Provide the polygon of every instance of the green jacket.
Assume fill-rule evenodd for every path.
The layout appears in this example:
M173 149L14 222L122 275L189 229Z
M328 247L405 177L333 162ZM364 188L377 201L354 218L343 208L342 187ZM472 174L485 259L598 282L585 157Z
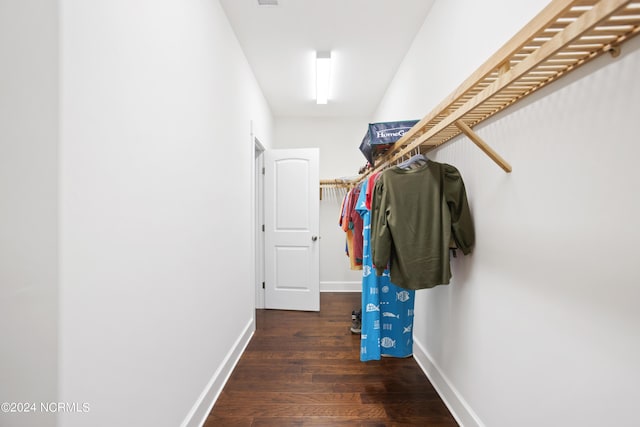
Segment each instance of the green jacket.
M387 170L381 174L375 186L372 199L371 243L372 247L372 259L378 275L382 275L386 266L390 264L391 282L406 289L421 289L449 283L451 276L449 261L449 246L452 242L465 254L470 253L475 240L474 230L462 177L454 166L433 161L429 161L416 169L405 170L395 167Z

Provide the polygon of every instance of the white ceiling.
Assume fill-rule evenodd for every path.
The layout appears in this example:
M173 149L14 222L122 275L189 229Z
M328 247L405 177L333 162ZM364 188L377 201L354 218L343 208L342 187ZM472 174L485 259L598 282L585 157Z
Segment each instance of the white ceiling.
M278 0L278 6L258 6L258 0L220 0L257 79L275 116L351 116L366 117L373 113L435 0ZM327 105L315 105L315 50L332 51L333 64L330 99Z

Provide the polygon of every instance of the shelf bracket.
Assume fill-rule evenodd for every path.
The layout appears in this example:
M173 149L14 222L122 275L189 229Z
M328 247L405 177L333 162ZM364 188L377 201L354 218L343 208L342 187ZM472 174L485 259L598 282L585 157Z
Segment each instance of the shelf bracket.
M487 155L506 172L509 173L512 171L511 165L507 162L489 146L485 142L480 136L476 133L465 123L461 120L457 120L455 123L458 128Z
M620 55L621 51L621 49L619 45L606 45L603 50L606 52L610 53L610 55L614 58L618 57Z

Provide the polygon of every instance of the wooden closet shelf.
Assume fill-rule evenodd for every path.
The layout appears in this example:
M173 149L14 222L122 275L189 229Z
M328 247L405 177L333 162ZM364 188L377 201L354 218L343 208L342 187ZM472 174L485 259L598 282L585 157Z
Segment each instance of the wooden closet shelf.
M608 52L615 56L620 53L619 46L640 32L640 1L606 0L554 0L482 65L451 94L421 120L385 153L377 158L375 167L359 177L359 182L371 173L382 170L417 149L427 152L464 133L508 173L512 168L477 135L470 128L507 108L528 95L556 80L597 56Z
M344 179L321 179L320 182L320 186L323 187L341 187L345 188L350 187L354 185L354 183L352 180Z

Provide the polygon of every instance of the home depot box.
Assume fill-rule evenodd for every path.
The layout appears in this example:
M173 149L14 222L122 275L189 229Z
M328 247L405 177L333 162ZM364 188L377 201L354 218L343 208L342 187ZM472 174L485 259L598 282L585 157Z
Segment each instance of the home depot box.
M420 120L408 120L406 121L369 123L367 131L360 145L360 150L371 165L374 165L375 157L381 154L389 148Z

